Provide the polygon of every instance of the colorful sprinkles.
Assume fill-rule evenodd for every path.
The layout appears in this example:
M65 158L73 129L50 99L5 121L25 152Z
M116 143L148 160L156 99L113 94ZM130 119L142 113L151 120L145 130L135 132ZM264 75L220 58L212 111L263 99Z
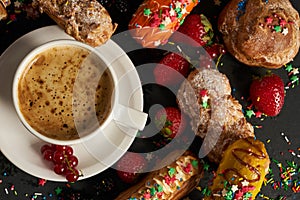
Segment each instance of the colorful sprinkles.
M180 160L176 163L176 167L173 167L169 166L168 172L160 174L160 177L157 177L157 181L156 179L151 179L147 182L145 183L145 187L138 192L141 196L140 198L136 197L130 197L129 200L157 199L157 200L169 193L165 190L168 188L175 188L179 191L181 189L180 185L183 180L183 176L190 175L192 175L194 172L198 167L198 161L194 159L189 159L185 161L186 160Z
M36 179L36 181L32 183L32 187L36 189L36 192L23 194L18 191L19 187L10 181L10 177L16 176L15 169L13 166L2 166L3 164L0 164L2 169L6 169L0 173L0 188L4 195L13 196L17 198L36 199L56 199L60 200L67 199L86 199L83 194L81 194L72 189L72 185L62 184L54 187L46 193L43 187L53 184L44 179ZM295 149L289 148L285 150L292 156L292 159L281 162L273 158L272 161L269 173L266 177L264 183L265 187L270 187L275 190L291 191L293 193L300 193L300 173L299 162L291 160L300 158L300 147ZM40 15L28 4L29 0L16 0L13 5L9 9L9 17L6 22L7 25L18 21L18 18L21 13L25 13L28 18L36 18ZM177 8L176 5L170 5L169 9L169 13L165 13L161 12L160 15L157 15L153 23L159 23L159 26L162 30L169 24L173 17L179 18L185 11L184 4L181 3L181 7L179 7L179 3L184 1L178 1ZM265 20L261 25L267 27L275 33L280 33L284 35L288 34L287 24L293 22L287 22L279 18L280 17L272 14L273 21L267 18ZM288 76L288 82L285 87L286 91L299 85L299 65L298 67L293 63L289 63L284 66ZM93 183L95 189L103 191L105 186L107 190L112 190L115 186L112 180L102 179L100 178L97 183ZM227 183L226 188L221 195L222 195L228 199L233 199L234 195L239 196L238 191L243 188L240 188L236 185L229 186ZM249 118L255 117L264 120L264 115L263 114L253 110L250 105L245 112L245 115ZM238 13L237 20L244 14L246 6L247 0L241 0L238 5ZM288 198L282 194L276 197L270 197L260 193L259 197L263 199L272 200L284 200ZM293 142L287 133L281 132L279 133L285 143L289 145ZM162 187L156 184L156 188L152 188L148 191L150 196L162 192ZM211 195L211 191L207 187L196 187L205 197ZM150 9L144 9L144 15L149 17L153 14ZM245 182L244 195L244 199L250 199L252 197L247 195L246 183ZM207 173L211 167L208 163L204 162L204 169ZM209 99L204 95L203 98L204 98L202 106L207 107L208 105L205 99ZM168 175L170 176L174 175L174 168L169 170ZM215 5L220 6L221 2L220 0L214 0ZM164 146L167 142L165 141L160 143L156 142L158 146ZM267 139L266 144L272 143L272 139ZM6 163L9 161L4 161L0 156L0 160L2 163ZM192 166L186 166L186 172ZM152 159L152 154L149 154L148 159ZM267 4L269 0L262 0ZM255 126L255 128L260 128L263 126ZM65 194L67 190L70 194ZM192 163L193 167L196 163ZM146 193L145 197L148 197Z
M271 162L269 170L269 172L266 176L264 182L264 186L266 187L270 187L274 190L281 190L286 192L290 191L293 193L300 193L300 169L299 162L298 162L293 159L289 160L285 160L285 162L281 162L277 159L273 158L271 158ZM259 196L260 197L264 199L273 200L284 200L288 197L284 195L280 195L276 197L270 197L264 194L260 193ZM296 151L291 149L287 149L288 152L296 159L300 158L300 147L298 147ZM292 145L292 142L286 133L282 132L280 132L280 136L283 138L284 142L288 145ZM271 139L267 139L267 144L271 143ZM280 155L283 155L283 152L281 152Z
M262 121L268 116L266 115L260 111L255 109L253 105L254 104L249 104L251 105L248 105L244 111L245 116L250 119L253 117L254 117L261 120Z
M300 158L300 154L299 150L300 152L300 147L298 147L297 150L290 149L290 148L287 150L291 155L295 157ZM281 135L284 139L287 144L290 145L292 144L288 136L283 132L281 132ZM295 152L299 151L298 152L298 153Z
M243 15L244 15L246 9L246 5L248 0L242 0L238 3L237 8L237 15L236 20L240 20L238 19Z
M160 12L152 12L151 8L145 8L143 12L144 16L148 17L150 20L150 27L159 27L159 29L163 30L170 24L174 21L180 21L180 24L182 24L184 20L182 17L187 13L186 6L187 8L187 1L183 0L178 0L176 1L172 1L169 6L168 6L158 11ZM136 27L142 27L141 25L137 24L136 23Z
M285 71L286 70L288 77L289 81L286 85L285 89L287 90L291 88L294 88L299 85L299 68L294 65L293 62L291 62L287 64L284 67Z
M209 107L208 100L209 102L209 98L208 91L204 89L200 91L201 103L202 107L206 109Z
M291 190L295 193L299 193L300 191L300 179L299 174L300 170L299 166L296 162L292 161L286 161L286 163L282 163L275 159L271 159L272 163L270 164L274 166L277 166L277 170L275 167L273 171L270 167L270 169L268 174L265 178L264 184L265 186L270 185L274 190L278 190L283 189L284 191ZM275 169L280 173L276 176L274 173ZM280 198L284 198L286 197L282 197Z
M266 28L270 29L273 33L280 33L285 36L286 35L289 33L288 26L288 24L293 24L293 22L291 21L287 21L282 17L279 15L275 13L273 13L273 14L266 17L265 16L264 22L260 23L260 25L262 28Z

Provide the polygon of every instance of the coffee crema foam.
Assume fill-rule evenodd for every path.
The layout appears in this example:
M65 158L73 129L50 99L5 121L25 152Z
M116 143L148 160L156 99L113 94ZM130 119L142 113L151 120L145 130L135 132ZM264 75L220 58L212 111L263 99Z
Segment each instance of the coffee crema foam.
M18 94L20 109L24 117L30 126L37 131L42 134L53 139L66 140L76 139L94 130L102 124L110 113L112 103L114 83L110 71L101 64L100 68L96 58L90 51L80 47L68 45L49 48L37 55L28 65L21 76L18 85Z

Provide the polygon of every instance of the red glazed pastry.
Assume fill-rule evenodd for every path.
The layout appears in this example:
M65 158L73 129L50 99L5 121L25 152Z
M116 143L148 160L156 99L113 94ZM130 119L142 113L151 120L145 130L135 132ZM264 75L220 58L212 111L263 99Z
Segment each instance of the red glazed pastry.
M139 7L133 16L129 24L129 28L134 39L144 47L154 48L161 44L166 43L175 30L176 31L183 22L185 18L199 2L198 0L145 0Z

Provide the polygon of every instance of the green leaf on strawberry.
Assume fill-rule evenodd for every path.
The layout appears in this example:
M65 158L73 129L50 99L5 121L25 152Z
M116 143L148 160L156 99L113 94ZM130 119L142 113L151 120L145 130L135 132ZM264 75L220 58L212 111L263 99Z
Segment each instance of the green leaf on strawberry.
M186 121L185 117L181 114L181 112L178 108L174 107L168 107L160 109L156 114L155 117L155 123L156 127L160 130L160 133L163 137L171 139L178 135L182 134L182 133L185 129L186 125Z

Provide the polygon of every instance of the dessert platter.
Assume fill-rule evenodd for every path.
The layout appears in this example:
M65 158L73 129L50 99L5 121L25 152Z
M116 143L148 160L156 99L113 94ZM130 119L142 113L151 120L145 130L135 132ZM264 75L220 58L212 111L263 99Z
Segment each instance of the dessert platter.
M4 193L0 197L18 198L13 192L6 190L10 184L20 180L18 194L34 194L39 189L39 195L30 197L53 199L171 199L194 200L205 199L252 200L256 199L289 200L300 199L300 119L299 71L300 63L300 2L296 0L175 0L140 0L136 1L120 0L109 1L101 0L46 1L35 0L27 2L14 1L5 3L6 13L0 24L0 118L2 123L0 131L0 148L4 163L17 167L16 172L10 171L6 177L0 177ZM123 68L122 73L118 74L121 84L122 103L148 114L148 120L143 130L135 130L133 134L128 134L113 122L105 129L105 133L85 143L70 145L78 159L77 169L81 172L73 183L67 182L65 176L57 174L45 159L44 142L29 134L16 116L11 97L11 84L17 65L28 52L40 44L57 39L74 39L93 46L104 55L114 66ZM122 77L130 72L132 76L130 83L122 83ZM44 184L32 184L21 189L27 182L33 182L44 180ZM0 172L6 173L7 168L0 166ZM29 28L23 29L21 24L30 24Z

